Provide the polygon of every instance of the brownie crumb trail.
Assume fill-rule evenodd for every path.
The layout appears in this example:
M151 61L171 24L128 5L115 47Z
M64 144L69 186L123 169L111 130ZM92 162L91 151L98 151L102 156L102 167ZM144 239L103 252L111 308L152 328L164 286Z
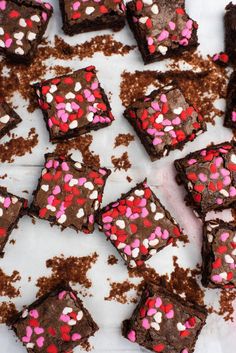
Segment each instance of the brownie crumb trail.
M118 170L124 170L126 171L132 166L129 160L128 154L129 153L125 152L119 157L112 156L111 159L113 165L115 169L115 171Z
M129 183L132 182L133 179L129 176L126 177L126 178Z
M4 175L0 176L0 179L5 180L3 179L7 178L7 174L5 173Z
M21 277L18 271L14 270L11 275L6 275L0 267L0 296L6 296L10 298L15 298L21 295L19 289L15 288L14 284L21 279Z
M135 297L133 297L129 298L127 294L132 290L132 289L137 290L137 286L129 281L130 280L126 280L123 282L110 282L110 286L111 288L108 296L104 298L106 301L110 301L114 300L122 304L131 303L136 303L137 301L136 295Z
M0 161L3 162L7 162L11 163L14 162L14 157L18 157L23 156L27 153L32 153L33 148L38 144L38 135L35 130L35 128L31 128L26 138L20 137L14 137L14 135L12 135L12 139L4 144L0 144Z
M91 255L77 258L73 256L66 258L63 255L54 257L46 261L46 267L51 269L52 273L49 277L44 276L37 279L36 285L39 289L37 296L38 297L48 292L57 286L62 282L67 283L77 284L78 283L86 289L91 288L92 284L91 280L87 277L87 273L92 267L96 262L98 258L98 254L96 252Z
M114 148L121 146L123 146L128 147L131 142L135 139L133 135L129 133L125 134L119 134L115 139Z
M56 153L60 155L66 155L72 150L78 150L82 153L83 162L88 165L98 168L100 167L100 159L99 155L94 154L93 151L90 151L90 145L92 144L93 140L93 139L92 135L84 135L72 140L64 141L58 144L57 145L55 152Z
M220 298L219 301L220 307L219 311L216 311L216 313L222 316L223 316L224 320L227 321L235 321L235 317L234 306L236 299L236 291L234 290L227 290L223 289L225 290L221 290Z
M113 255L109 255L107 261L108 265L114 265L118 263L118 259Z
M1 302L0 305L0 324L5 324L10 321L10 319L16 315L17 314L17 310L14 304L15 303L7 302Z

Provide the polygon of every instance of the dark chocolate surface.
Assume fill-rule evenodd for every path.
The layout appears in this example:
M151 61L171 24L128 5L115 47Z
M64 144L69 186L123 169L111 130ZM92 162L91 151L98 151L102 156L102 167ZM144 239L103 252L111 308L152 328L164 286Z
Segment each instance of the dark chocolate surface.
M21 121L21 119L17 113L4 101L0 99L0 138L7 134L7 133L18 125Z
M230 63L234 65L236 64L236 5L233 5L231 1L226 7L226 11L224 19L225 31L225 51L229 56Z
M236 73L234 72L233 72L230 78L228 85L226 101L226 111L224 125L233 129L236 129Z

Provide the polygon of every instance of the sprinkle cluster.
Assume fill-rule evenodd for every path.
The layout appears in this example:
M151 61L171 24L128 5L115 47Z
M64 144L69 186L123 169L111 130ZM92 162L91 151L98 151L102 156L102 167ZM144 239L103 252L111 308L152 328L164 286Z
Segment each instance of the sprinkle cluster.
M135 10L133 18L134 24L146 32L146 37L149 53L152 54L158 52L165 56L169 49L173 49L180 46L187 47L191 42L192 37L197 28L197 23L190 19L183 8L179 7L173 2L169 5L159 6L159 1L153 0L135 0ZM163 23L163 18L166 21Z
M52 139L62 136L67 137L69 132L79 131L84 134L86 126L90 126L90 129L95 128L96 125L106 125L111 123L114 119L108 102L101 88L96 75L96 71L94 66L90 66L86 68L76 71L72 74L52 79L35 85L39 104L47 118L47 123Z
M40 6L35 6L33 1L31 2L32 6L25 6L20 2L12 1L0 0L0 16L1 20L0 27L0 49L3 48L7 51L13 54L22 56L27 54L31 49L33 44L42 30L42 28L48 20L50 16L52 9L51 5L47 3L43 3L38 0L35 2L40 4Z
M130 268L133 268L141 265L149 258L162 248L167 245L173 242L173 238L180 236L181 232L176 222L164 208L145 182L144 182L128 193L127 195L116 202L107 206L101 216L100 225L106 235L117 249Z

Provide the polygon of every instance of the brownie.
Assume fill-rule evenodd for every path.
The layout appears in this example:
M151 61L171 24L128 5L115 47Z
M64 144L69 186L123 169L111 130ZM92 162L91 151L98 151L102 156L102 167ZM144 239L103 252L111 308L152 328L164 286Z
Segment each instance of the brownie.
M0 97L0 138L1 138L14 128L22 121L18 114L2 99Z
M78 70L70 74L54 78L34 85L38 99L39 105L42 110L45 122L49 132L51 141L56 142L75 137L85 133L105 127L111 124L114 119L108 99L98 80L94 66L90 66L83 69Z
M98 31L104 29L110 28L114 31L119 31L124 27L125 23L125 6L122 0L99 0L101 1L93 0L80 1L74 0L59 0L62 15L63 25L63 29L66 34L73 36L74 34L92 31Z
M195 139L197 135L203 133L206 129L206 125L202 117L189 101L185 98L183 94L176 84L173 84L154 91L149 95L137 100L125 110L124 115L135 129L141 141L152 161L156 160L168 155L171 150L182 149L187 142Z
M148 284L143 293L140 301L129 320L124 321L122 329L124 337L154 352L173 353L193 353L195 345L202 328L205 324L207 315L205 308L191 303L184 300L180 297L168 291L163 287L158 286L154 284Z
M58 353L71 352L73 348L81 344L86 343L89 337L93 336L98 329L97 325L92 318L90 314L83 305L76 292L69 287L62 287L62 288L54 290L39 299L26 308L14 318L11 326L17 336L29 353Z
M204 224L202 254L202 282L204 286L214 288L218 287L222 288L231 288L236 287L236 224L232 222L225 222L219 219L205 222Z
M48 23L53 11L52 7L49 3L44 3L40 0L32 1L34 0L0 0L0 53L4 54L6 58L17 63L29 64L35 55L38 47L47 28Z
M236 196L236 146L235 142L227 142L216 145L212 145L204 149L191 153L184 158L175 161L174 163L178 173L177 176L177 181L184 184L188 194L186 198L187 204L193 207L201 217L205 216L207 212L214 210L220 210L235 206Z
M225 35L225 52L228 54L230 63L234 65L236 64L236 5L233 5L231 1L226 7L226 11L224 19Z
M182 234L178 225L167 210L163 206L147 184L145 180L136 186L127 193L122 195L116 202L111 203L100 211L98 219L99 229L102 230L118 251L128 266L132 268L142 265L146 261L163 248L171 243Z
M19 220L26 212L27 205L27 201L20 197L14 195L8 192L6 188L0 186L0 256L3 256L3 250L6 244L13 229L16 228Z
M95 216L99 210L107 177L109 176L110 170L103 168L97 169L80 163L75 161L68 156L59 156L55 154L46 154L44 168L36 190L34 193L34 199L30 209L30 214L46 220L53 224L57 224L63 229L69 227L78 231L82 231L85 233L92 233L94 229L94 220Z
M127 3L127 18L131 29L137 42L140 51L145 64L161 60L178 55L187 50L194 50L198 45L197 29L198 27L197 23L188 16L185 11L185 0L147 0L149 1L136 0Z
M226 102L226 110L224 124L227 127L234 129L236 129L236 74L234 71L231 76L228 84Z

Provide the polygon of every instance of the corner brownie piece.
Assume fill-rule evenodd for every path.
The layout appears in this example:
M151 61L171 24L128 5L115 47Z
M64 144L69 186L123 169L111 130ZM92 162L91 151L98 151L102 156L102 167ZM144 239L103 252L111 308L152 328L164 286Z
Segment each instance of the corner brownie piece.
M152 0L148 1L138 0L127 2L127 18L131 29L134 35L145 64L165 59L179 54L187 50L194 50L198 45L197 30L198 26L196 22L189 18L185 11L185 0Z
M166 210L152 191L145 180L125 194L121 195L121 198L105 207L99 214L98 221L100 230L102 230L118 251L129 267L133 268L141 265L147 260L166 246L172 243L174 239L181 235L181 231L175 220L171 217L170 213Z
M157 286L154 284L148 284L142 295L141 299L131 318L123 322L123 335L132 342L136 343L154 352L173 353L193 353L195 345L202 328L205 324L207 315L205 308L185 301L180 297L166 290L165 288Z
M236 199L236 146L235 142L230 143L226 142L217 145L213 145L201 150L191 153L183 159L176 160L174 163L178 173L177 176L177 180L181 183L183 183L188 193L186 200L188 204L196 210L200 216L205 216L206 213L213 210L221 210L235 205Z
M11 130L14 128L22 121L18 114L2 99L0 97L0 139L5 135Z
M234 129L236 129L236 74L234 71L231 76L228 84L226 102L226 111L224 123L225 126Z
M154 90L151 94L140 99L133 103L125 110L124 115L135 129L152 161L156 160L168 155L171 150L182 149L187 142L195 139L197 135L201 134L206 130L206 126L201 115L199 113L184 96L176 84L164 87L158 90Z
M25 309L14 318L11 326L15 333L29 353L52 353L71 352L73 348L86 342L89 337L93 336L98 329L97 325L92 318L90 314L84 307L82 302L78 297L77 293L69 287L63 287L47 294L38 300Z
M219 219L205 222L204 225L203 237L202 256L202 282L204 286L215 288L217 287L230 288L236 287L236 224L232 222L232 223L225 222Z
M40 0L32 1L34 0L0 0L0 53L4 54L6 58L15 62L28 64L36 54L37 48L40 43L45 32L50 18L52 14L53 10L51 5L47 3L44 3Z
M235 64L236 64L236 5L233 5L231 1L226 7L225 9L226 11L224 19L225 33L225 51L228 55L229 57L230 63Z
M34 85L38 99L39 105L42 110L45 122L49 132L51 141L56 142L78 136L85 133L105 127L111 124L114 119L108 99L98 80L94 65L78 70L70 74L54 78Z
M94 0L81 1L73 0L59 0L62 15L63 23L63 29L65 33L72 36L72 35L85 32L94 31L110 28L114 31L118 31L124 27L125 23L125 6L122 0L102 0L98 1Z
M92 233L94 229L94 219L96 214L99 210L106 181L111 171L103 167L98 169L76 162L69 157L65 157L54 154L45 154L45 164L37 189L34 193L34 199L30 209L31 214L48 221L52 224L56 224L64 228L69 227L85 233Z
M26 212L27 204L27 200L14 195L8 192L6 188L0 186L0 256L4 255L3 254L3 250L6 244L13 229L16 228L19 220Z

